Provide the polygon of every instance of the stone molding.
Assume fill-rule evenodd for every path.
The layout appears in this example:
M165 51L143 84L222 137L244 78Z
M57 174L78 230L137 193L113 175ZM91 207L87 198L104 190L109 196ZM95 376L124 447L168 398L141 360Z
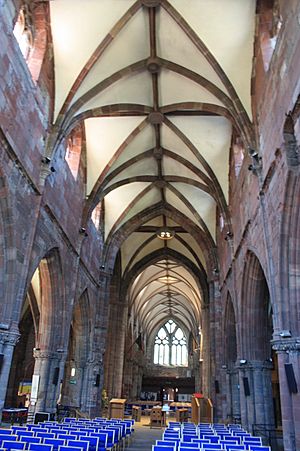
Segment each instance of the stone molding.
M272 345L272 349L276 351L277 352L290 352L288 351L295 352L300 351L300 337L295 337L297 338L289 338L274 340L271 341Z
M242 364L238 363L236 367L239 370L244 370L251 371L262 370L260 371L267 370L272 370L273 368L273 362L269 360L264 360L266 361L249 361L245 364Z
M35 359L53 359L62 360L65 355L67 355L63 352L57 352L49 350L45 350L35 349L33 351L33 355Z
M5 332L0 332L0 344L4 345L8 345L15 346L18 342L20 338L20 334L17 332L13 332L7 331Z

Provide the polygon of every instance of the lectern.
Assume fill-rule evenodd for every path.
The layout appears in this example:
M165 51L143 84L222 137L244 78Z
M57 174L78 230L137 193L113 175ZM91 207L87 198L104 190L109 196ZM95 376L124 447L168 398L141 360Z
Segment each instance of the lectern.
M191 419L193 423L198 424L200 423L200 398L197 393L192 396L192 408Z
M196 424L200 423L212 423L213 421L213 406L211 400L208 398L204 398L204 396L203 395L199 393L195 393L192 398L192 422Z
M126 399L120 399L114 398L110 400L109 407L109 416L110 420L112 418L124 419L125 405Z

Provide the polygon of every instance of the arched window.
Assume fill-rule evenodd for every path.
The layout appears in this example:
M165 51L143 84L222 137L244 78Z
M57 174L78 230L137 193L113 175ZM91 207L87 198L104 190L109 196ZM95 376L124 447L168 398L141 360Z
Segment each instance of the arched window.
M170 319L160 328L156 336L154 346L154 364L169 366L187 366L188 362L187 355L187 343L186 338L181 328L171 319Z

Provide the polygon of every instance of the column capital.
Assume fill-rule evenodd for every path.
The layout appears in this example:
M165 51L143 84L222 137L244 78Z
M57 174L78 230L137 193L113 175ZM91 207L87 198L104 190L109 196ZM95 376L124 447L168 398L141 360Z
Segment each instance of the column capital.
M258 361L254 360L250 361L246 361L246 363L241 364L243 363L238 362L236 366L239 370L248 370L252 371L259 370L272 370L273 368L273 363L271 359L267 359L263 361Z
M33 351L33 355L35 359L62 359L65 355L65 353L63 352L57 352L45 349L34 348Z
M8 345L15 346L19 340L20 338L20 333L17 331L11 331L7 330L9 331L4 331L0 332L0 344L4 345Z
M276 339L271 341L272 347L272 349L276 351L277 352L299 352L300 350L300 337L295 337L297 338L284 338Z

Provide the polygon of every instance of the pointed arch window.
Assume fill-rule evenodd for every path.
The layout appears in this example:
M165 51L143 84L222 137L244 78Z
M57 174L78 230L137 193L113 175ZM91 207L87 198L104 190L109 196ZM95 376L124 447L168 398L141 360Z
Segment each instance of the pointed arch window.
M184 333L180 327L170 318L159 330L156 336L154 344L154 364L169 366L187 366L188 364L187 341Z

